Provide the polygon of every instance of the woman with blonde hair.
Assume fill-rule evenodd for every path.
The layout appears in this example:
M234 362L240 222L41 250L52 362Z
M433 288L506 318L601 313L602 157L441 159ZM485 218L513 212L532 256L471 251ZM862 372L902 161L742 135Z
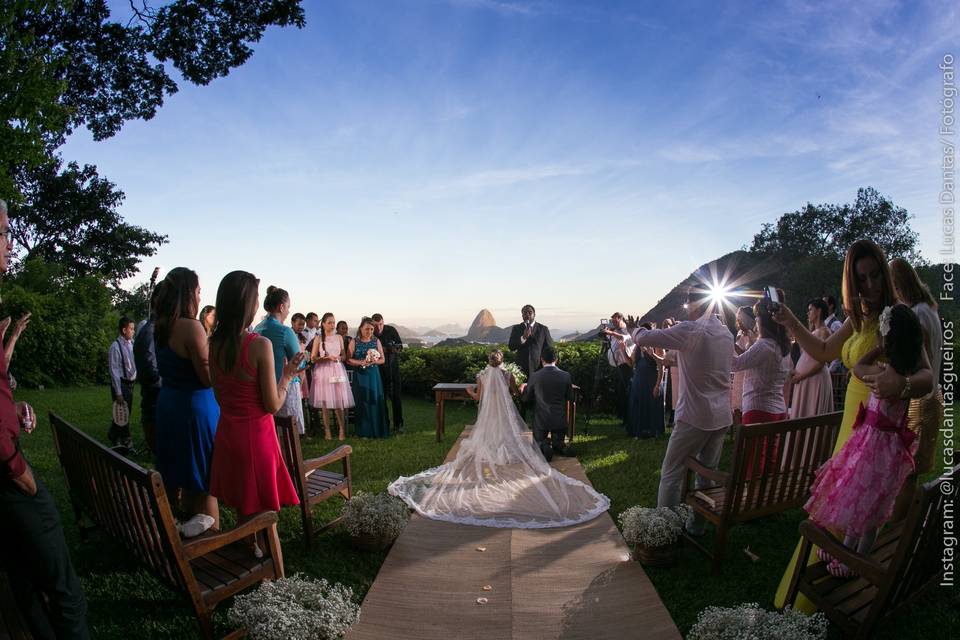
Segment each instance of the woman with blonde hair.
M806 329L786 305L781 305L773 318L788 328L793 334L803 350L816 360L827 363L840 356L849 370L868 353L876 349L879 342L879 316L883 310L897 303L892 278L883 250L871 240L862 239L852 243L845 257L842 281L842 304L847 317L840 329L825 339L819 338ZM933 382L932 373L924 355L921 369L907 377L899 374L891 367L882 366L882 373L867 376L862 380L852 374L846 390L843 419L834 449L834 455L842 448L852 434L852 428L861 406L866 406L872 390L879 397L922 397L930 392ZM778 608L787 605L786 596L799 554L799 543L777 590L774 603ZM794 607L809 613L816 607L802 595L798 595ZM807 563L817 562L816 555L812 553Z

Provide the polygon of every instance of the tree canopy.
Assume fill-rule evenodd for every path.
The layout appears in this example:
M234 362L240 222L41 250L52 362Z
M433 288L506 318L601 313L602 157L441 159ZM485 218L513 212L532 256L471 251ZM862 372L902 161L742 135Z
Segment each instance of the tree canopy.
M785 259L800 257L824 257L842 260L849 246L858 239L869 238L883 248L888 258L902 257L912 262L921 262L917 247L918 236L910 227L909 222L912 217L904 208L898 206L871 187L858 189L854 204L808 204L798 211L784 214L774 223L764 224L760 232L754 236L750 252L762 255L777 255Z
M106 0L12 0L0 3L0 197L10 201L10 215L16 239L26 249L18 254L21 259L39 258L63 264L66 275L99 275L114 283L134 273L141 258L152 255L167 237L124 222L117 209L124 195L92 165L64 164L57 151L72 131L84 126L97 141L115 135L127 120L153 118L166 97L178 91L175 72L188 82L205 85L247 61L269 25L303 27L304 13L299 0L174 0L155 7L147 0L130 0L127 20L113 20Z

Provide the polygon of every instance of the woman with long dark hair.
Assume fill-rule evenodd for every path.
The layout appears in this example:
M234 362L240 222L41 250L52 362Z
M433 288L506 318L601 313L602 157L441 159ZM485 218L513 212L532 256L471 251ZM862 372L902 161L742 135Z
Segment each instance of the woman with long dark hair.
M661 370L657 356L652 347L642 347L633 352L634 368L626 413L626 431L628 436L642 439L653 438L665 432L663 403L659 391L659 377ZM641 326L649 330L653 330L653 323L645 322Z
M337 333L335 329L337 323L333 313L327 312L321 318L318 334L313 342L311 360L315 363L311 393L311 405L321 412L325 439L330 440L329 410L333 410L339 431L338 436L339 440L345 440L345 421L344 410L355 405L354 398L343 362L347 353L342 336Z
M299 352L282 366L280 379L277 383L273 346L270 340L248 330L257 310L259 280L249 272L235 271L224 276L218 289L216 303L218 314L217 326L210 340L211 366L214 386L222 411L217 430L211 474L211 493L238 511L241 523L262 510L279 511L281 505L299 504L296 492L280 453L273 416L282 406L303 358ZM253 540L252 551L259 557L260 549Z
M877 347L879 339L879 317L884 308L893 306L896 302L892 278L883 250L873 242L865 239L854 242L848 250L844 261L842 285L842 304L847 317L842 326L826 339L819 338L806 329L786 305L782 304L774 315L775 320L790 330L803 350L816 360L827 363L839 357L850 371L868 353ZM848 440L861 405L866 406L872 390L880 397L921 397L931 392L933 381L931 371L924 354L923 366L916 372L905 376L888 367L879 375L870 375L864 381L852 375L846 389L843 419L834 450L835 455ZM784 606L787 592L799 554L799 543L777 590L774 603L778 608ZM799 594L794 607L807 612L815 611L815 605ZM812 553L806 562L816 562L816 555Z
M772 319L772 306L770 300L760 299L753 308L759 336L752 346L743 353L734 357L733 372L744 371L742 406L742 424L747 425L786 419L786 407L783 392L784 384L791 371L792 363L789 358L790 344L786 329Z
M197 318L200 296L198 275L190 269L179 267L170 271L162 283L156 304L155 338L158 369L162 382L156 408L156 466L172 496L182 489L181 509L189 516L204 514L209 518L192 518L185 533L196 534L219 523L218 501L209 495L210 468L214 439L220 410L211 388L207 335Z
M349 344L347 362L354 367L353 376L353 393L356 404L356 428L358 436L384 438L389 437L390 432L383 385L379 371L379 366L385 363L383 348L379 340L374 336L374 324L371 318L365 317L361 320L356 339Z
M833 411L833 386L827 364L817 361L801 348L801 355L791 376L793 395L789 413L791 419L821 415ZM829 314L829 308L822 298L812 298L807 305L807 327L812 334L820 339L829 338L830 330L824 323Z

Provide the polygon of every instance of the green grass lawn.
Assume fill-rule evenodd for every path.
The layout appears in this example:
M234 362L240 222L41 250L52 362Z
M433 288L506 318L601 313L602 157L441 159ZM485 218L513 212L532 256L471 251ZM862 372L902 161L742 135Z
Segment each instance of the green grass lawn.
M199 636L190 605L151 577L105 536L94 534L81 543L54 450L46 413L52 410L104 442L110 419L110 400L106 387L43 391L23 390L16 397L31 403L40 417L38 430L23 439L23 447L30 461L52 492L60 508L67 540L87 597L91 632L94 638L179 638ZM752 601L771 608L773 594L797 540L797 527L804 514L798 510L736 527L729 538L727 559L719 576L711 576L707 559L688 545L682 549L675 568L646 570L682 633L686 633L700 610L709 605L727 606ZM447 407L447 431L444 443L434 441L434 409L431 401L407 398L404 405L407 432L387 440L347 439L354 449L352 464L356 490L383 491L391 480L440 464L463 427L475 418L475 408L450 402ZM594 486L610 497L612 516L635 504L654 506L666 439L640 441L627 438L611 420L596 420L588 434L579 434L574 447ZM359 601L365 595L386 555L355 551L343 529L335 528L320 534L312 551L306 552L299 509L283 509L279 527L287 575L299 572L351 585ZM914 606L903 611L876 636L888 639L949 637L960 624L960 599L957 591L933 588ZM304 456L313 457L331 449L338 443L315 438L304 442ZM317 525L336 517L340 501L334 500L313 510ZM223 606L218 609L218 633L228 633ZM754 563L741 551L747 546L761 559ZM230 526L233 514L223 509L224 526ZM149 466L149 457L141 455L136 462ZM133 432L140 445L142 435L135 425ZM130 423L140 425L136 409ZM728 463L728 446L723 464Z

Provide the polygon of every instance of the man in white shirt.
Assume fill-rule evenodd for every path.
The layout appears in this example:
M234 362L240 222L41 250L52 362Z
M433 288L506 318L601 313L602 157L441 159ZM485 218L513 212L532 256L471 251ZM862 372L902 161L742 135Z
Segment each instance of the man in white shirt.
M133 340L135 329L134 321L124 316L120 320L118 324L118 338L111 343L108 352L108 363L111 381L111 395L114 402L122 402L126 404L128 412L132 409L133 392L137 374L133 351ZM121 446L132 450L132 442L128 422L124 425L118 425L113 421L108 434L108 438L113 446Z
M720 459L724 434L732 422L730 379L731 364L734 355L733 336L728 328L713 312L713 305L705 292L690 290L685 306L690 320L679 323L667 329L651 330L637 328L632 317L627 322L636 345L671 349L677 352L681 388L675 415L675 423L662 465L657 507L674 507L680 504L685 460L691 455L707 468L716 469ZM687 530L695 536L703 533L703 519L695 516L687 524ZM698 475L697 487L707 486L709 482Z

